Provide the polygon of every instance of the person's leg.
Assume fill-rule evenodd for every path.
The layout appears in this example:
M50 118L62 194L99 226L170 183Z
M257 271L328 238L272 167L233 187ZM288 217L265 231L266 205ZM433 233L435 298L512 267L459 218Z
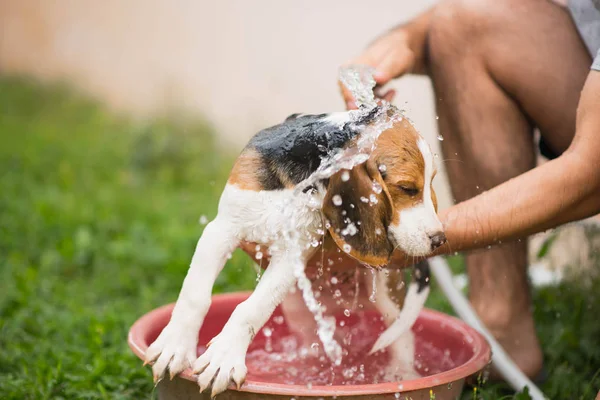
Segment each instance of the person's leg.
M440 134L444 137L442 146L453 194L456 201L466 200L534 167L535 161L532 132L534 126L539 127L546 143L558 154L566 149L574 134L577 103L591 60L566 10L545 0L511 1L503 2L483 1L452 1L441 3L433 19L428 39L430 70L435 92ZM496 246L486 251L475 252L466 256L470 283L470 299L480 317L526 374L534 377L542 366L542 357L530 309L530 297L526 274L527 244L523 241Z

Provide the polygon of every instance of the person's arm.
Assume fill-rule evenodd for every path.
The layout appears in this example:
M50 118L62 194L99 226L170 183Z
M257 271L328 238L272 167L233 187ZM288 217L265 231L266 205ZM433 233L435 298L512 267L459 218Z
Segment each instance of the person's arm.
M427 34L434 9L433 7L410 21L393 28L375 39L362 54L346 63L346 65L355 64L362 64L371 66L375 68L374 78L378 86L383 86L391 80L408 73L423 74L426 69L426 61L425 52ZM339 84L348 109L356 108L351 94L344 86ZM394 95L393 90L379 96L390 102Z
M435 253L440 254L474 249L521 238L570 222L586 218L600 213L600 71L591 71L584 86L578 108L576 132L574 140L568 150L561 156L469 200L453 206L441 212L440 217L445 227L448 243ZM401 254L395 254L394 259L401 261L405 256Z

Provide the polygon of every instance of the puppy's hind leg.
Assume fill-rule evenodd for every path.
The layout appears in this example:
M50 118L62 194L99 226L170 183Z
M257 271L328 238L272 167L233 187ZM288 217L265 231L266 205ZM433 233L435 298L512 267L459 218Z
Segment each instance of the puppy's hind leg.
M145 363L154 362L153 373L155 381L161 380L168 367L171 379L186 368L191 366L196 358L196 353L198 334L210 305L213 284L221 271L230 253L238 246L234 225L222 217L218 217L208 224L198 242L186 277L183 284L169 323L145 353Z
M413 331L409 329L389 346L390 359L385 378L389 381L395 381L401 376L403 380L421 377L414 367L415 347ZM375 285L376 289L375 302L376 307L382 315L386 326L388 327L394 323L399 317L401 310L394 300L391 298L386 271L379 270L372 279L376 280Z
M274 254L268 267L256 288L249 298L237 306L230 318L220 333L212 339L207 351L198 358L194 364L194 373L199 373L198 382L201 391L208 387L213 378L212 391L212 397L224 391L232 380L239 386L243 383L247 370L245 364L245 358L248 347L256 333L268 320L277 305L279 305L296 280L294 276L294 268L305 260L295 259L284 254Z

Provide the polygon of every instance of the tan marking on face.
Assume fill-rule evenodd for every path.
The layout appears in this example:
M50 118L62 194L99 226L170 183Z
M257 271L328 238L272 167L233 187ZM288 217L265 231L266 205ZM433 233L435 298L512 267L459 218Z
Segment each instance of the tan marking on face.
M388 226L400 224L401 213L405 210L417 210L429 201L437 213L437 199L432 186L433 175L430 170L426 179L426 161L421 147L424 141L408 121L402 120L381 134L370 160L361 167L355 167L351 173L349 181L341 186L336 175L332 176L328 195L337 194L343 198L342 206L337 208L328 204L330 197L325 200L325 211L334 226L331 234L336 244L341 248L347 243L352 245L351 256L372 265L385 265L388 260ZM357 237L343 237L338 233L345 225L345 218L338 214L349 202L353 203L355 210L345 210L352 221L359 220L363 221L363 229ZM372 196L372 181L380 181L383 191L377 195L379 202L375 205L367 205L358 199ZM379 234L375 235L374 228L379 225L385 229L378 229ZM385 170L382 174L378 167L385 164ZM394 239L399 240L395 233ZM385 204L392 205L385 208ZM415 225L414 229L421 229ZM404 227L410 231L411 227ZM430 196L429 200L423 197Z
M419 134L409 122L404 119L381 134L378 140L377 146L372 155L378 165L385 165L384 179L394 207L394 214L392 220L398 222L400 212L404 209L411 208L423 201L423 191L425 183L431 185L431 182L424 182L425 164L422 154L418 147ZM401 188L417 189L416 195L411 195ZM437 201L434 192L432 188L432 200L436 205Z

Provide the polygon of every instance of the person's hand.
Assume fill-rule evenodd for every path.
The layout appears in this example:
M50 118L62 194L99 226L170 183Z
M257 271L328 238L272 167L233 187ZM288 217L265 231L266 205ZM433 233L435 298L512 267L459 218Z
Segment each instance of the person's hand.
M407 33L402 30L394 30L379 38L369 46L365 52L355 59L345 65L367 65L375 68L374 78L376 82L375 93L378 98L388 101L392 100L395 94L393 89L382 93L380 88L391 80L408 72L412 69L415 61L415 55L408 45ZM340 87L348 109L355 109L357 108L351 93L347 89L340 81Z
M375 95L379 98L390 102L395 94L395 90L381 91L382 87L390 81L407 73L424 73L425 69L425 41L432 11L430 10L409 23L393 29L378 38L358 57L343 65L367 65L375 68L374 78L376 82ZM348 109L356 109L353 96L340 81L339 85Z

